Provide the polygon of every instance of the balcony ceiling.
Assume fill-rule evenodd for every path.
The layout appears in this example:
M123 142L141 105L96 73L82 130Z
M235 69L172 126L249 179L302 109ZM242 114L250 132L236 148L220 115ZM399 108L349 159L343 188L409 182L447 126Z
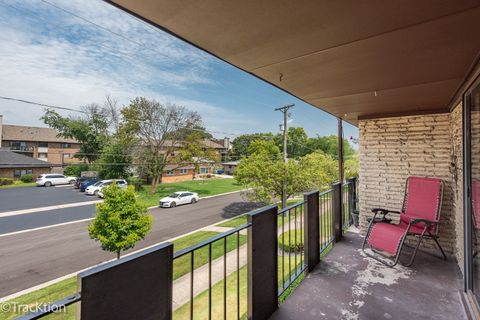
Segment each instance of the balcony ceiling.
M419 0L309 1L248 0L242 1L208 0L197 1L191 0L176 1L166 0L115 0L110 2L148 21L212 54L284 90L317 107L354 124L362 117L378 117L388 115L448 111L452 100L480 53L480 0L423 1Z

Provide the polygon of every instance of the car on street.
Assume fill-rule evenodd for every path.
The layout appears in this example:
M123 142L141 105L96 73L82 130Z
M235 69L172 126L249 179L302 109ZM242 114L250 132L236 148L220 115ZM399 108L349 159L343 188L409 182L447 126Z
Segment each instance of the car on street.
M119 188L123 189L127 187L128 185L128 183L124 180L115 180L115 182ZM97 194L99 198L104 198L103 189L105 187L109 185L105 185L101 187L101 188Z
M80 183L79 190L81 192L85 192L86 188L98 182L99 180L95 178L90 178L85 180Z
M75 177L70 177L59 174L41 174L41 175L37 177L36 182L37 186L43 186L48 187L56 185L60 185L73 184L76 182L77 178Z
M98 196L100 191L105 187L111 185L112 183L116 183L120 188L123 188L127 186L127 181L123 179L112 179L110 180L102 180L95 183L89 186L85 189L85 193L88 195L96 195Z
M177 191L179 192L175 192L167 197L160 199L159 206L161 208L172 208L177 206L178 205L188 204L192 204L196 203L199 199L199 197L197 193L186 191Z

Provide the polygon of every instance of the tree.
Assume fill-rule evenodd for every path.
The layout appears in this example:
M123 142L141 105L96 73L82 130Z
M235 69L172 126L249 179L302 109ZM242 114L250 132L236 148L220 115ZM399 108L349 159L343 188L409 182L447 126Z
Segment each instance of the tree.
M47 109L44 116L41 118L48 126L57 130L62 137L77 140L80 144L80 151L74 157L85 160L90 164L99 158L99 153L108 141L108 128L109 124L108 115L105 109L96 104L92 104L83 108L83 115L75 117L65 117L51 109Z
M122 110L123 122L123 129L126 133L137 136L141 146L135 149L135 159L142 164L142 170L152 178L152 185L151 192L156 193L158 184L160 183L164 167L174 157L174 146L178 144L182 137L182 130L193 128L202 124L200 114L190 111L184 107L173 104L162 104L154 100L151 100L141 97L131 101L130 105L126 107Z
M292 160L284 163L279 150L273 141L268 141L256 140L250 144L248 152L252 152L250 156L242 158L235 172L237 181L249 190L244 193L249 200L267 203L272 203L278 201L282 196L284 178L287 184L286 195L287 199L297 193L305 191L308 186L302 175L301 168L298 161Z
M358 152L347 159L345 160L344 165L344 175L346 179L359 176L358 175L359 169L359 161Z
M287 142L287 153L290 158L298 158L312 152L310 149L309 151L307 145L308 141L308 137L305 131L302 127L288 127ZM283 150L283 134L277 134L274 139L278 147Z
M132 162L132 153L133 144L131 139L125 140L118 136L113 136L109 144L107 144L102 150L100 159L98 160L98 164L100 167L100 176L105 179L127 178L129 174L128 172Z
M250 143L250 144L247 149L247 153L250 155L255 154L263 154L268 155L272 158L275 158L280 157L281 153L279 148L275 143L274 141L270 140L255 140Z
M97 212L93 221L89 224L88 229L90 238L100 242L102 249L108 251L116 253L119 260L121 252L134 247L137 242L145 238L151 228L153 220L152 216L147 214L147 207L138 203L133 188L129 187L123 190L114 184L103 189L104 197L104 202L97 204Z
M334 159L331 155L326 154L320 150L316 152L312 153L305 156L300 159L300 164L304 178L307 182L310 190L311 189L325 190L330 188L333 182L338 181L338 161Z
M316 138L312 138L308 139L307 146L310 150L310 151L315 150L320 150L327 154L331 155L334 159L338 159L338 137L335 135L331 135L327 136L317 136ZM356 153L356 152L351 145L347 139L343 139L343 151L344 159L347 159Z
M182 148L178 152L176 158L176 162L181 163L190 163L194 165L195 169L194 168L193 178L195 178L196 174L200 169L200 165L206 163L217 162L221 159L218 153L214 148L208 147L205 143L204 135L200 132L194 131L187 135L182 142Z
M272 140L275 136L271 133L254 133L252 134L244 134L237 137L232 141L232 151L233 155L239 158L245 156L249 156L248 148L251 142L259 140L266 140L264 141Z
M179 130L180 131L176 133L179 140L186 140L188 136L194 132L195 132L199 135L201 139L213 139L213 135L207 131L207 130L204 126L200 125L195 125L191 128L183 128Z

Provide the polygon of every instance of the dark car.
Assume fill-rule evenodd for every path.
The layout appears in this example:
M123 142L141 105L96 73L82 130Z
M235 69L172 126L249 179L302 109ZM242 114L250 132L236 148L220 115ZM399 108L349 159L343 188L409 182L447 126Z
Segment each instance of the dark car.
M84 181L92 179L93 178L83 177L79 177L81 178L77 178L77 179L74 186L75 189L79 189L82 182L84 182Z
M81 183L79 188L80 190L80 192L85 192L86 188L91 185L92 185L100 180L97 179L89 179L85 180Z

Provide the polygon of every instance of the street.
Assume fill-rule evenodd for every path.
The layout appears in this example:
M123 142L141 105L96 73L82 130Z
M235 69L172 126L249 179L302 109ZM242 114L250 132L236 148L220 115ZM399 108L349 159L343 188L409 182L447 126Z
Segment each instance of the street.
M102 251L99 244L89 238L87 228L89 221L80 221L57 226L51 224L84 219L93 216L94 205L83 206L0 218L1 230L12 232L12 230L25 230L20 233L0 235L0 297L8 295L80 270L108 260L114 258L114 254ZM133 250L137 250L149 246L248 211L252 209L252 205L243 201L239 193L225 195L201 200L197 204L182 206L170 209L162 209L156 208L149 211L153 215L154 219L152 230L145 240L139 242ZM17 210L21 207L33 207L33 203L25 201L16 207L9 203L10 210ZM63 188L61 192L67 192L78 194L90 202L93 197L88 197L68 188ZM0 190L1 211L5 211L3 204L3 194L4 190ZM26 228L44 226L44 229L28 231ZM35 194L36 191L28 190L27 193ZM53 202L59 204L58 199L54 198ZM48 190L56 191L61 190L52 188ZM45 205L52 205L42 200Z

